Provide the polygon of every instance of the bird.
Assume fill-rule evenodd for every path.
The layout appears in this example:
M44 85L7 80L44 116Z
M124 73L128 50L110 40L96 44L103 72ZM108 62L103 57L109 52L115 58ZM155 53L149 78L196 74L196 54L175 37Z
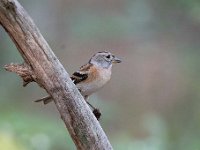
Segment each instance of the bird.
M120 59L110 52L106 51L101 51L94 54L85 65L81 66L79 70L76 71L72 74L71 79L78 89L88 104L94 109L97 109L91 105L88 101L89 96L96 92L100 89L111 79L112 69L113 64L121 63L121 59ZM35 101L35 102L39 102L43 101L44 104L47 104L52 101L52 100L51 96L46 96L48 97L45 97Z

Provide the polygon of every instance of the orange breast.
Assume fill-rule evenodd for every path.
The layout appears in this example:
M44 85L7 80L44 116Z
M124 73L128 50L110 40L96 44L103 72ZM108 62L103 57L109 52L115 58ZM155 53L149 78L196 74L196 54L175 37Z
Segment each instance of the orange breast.
M85 96L86 95L90 95L98 90L102 87L110 80L111 74L111 69L107 69L91 67L90 74L88 74L88 78L84 81L79 84L77 84L77 87L80 89L81 93Z

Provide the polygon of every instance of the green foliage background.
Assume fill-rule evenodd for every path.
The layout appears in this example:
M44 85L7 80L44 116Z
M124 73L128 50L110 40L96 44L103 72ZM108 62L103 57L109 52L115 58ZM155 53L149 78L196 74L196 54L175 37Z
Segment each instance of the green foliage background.
M42 33L68 72L71 73L88 60L95 52L103 50L108 50L112 52L122 59L124 63L114 66L112 79L109 84L90 98L91 103L101 109L103 115L100 123L108 136L115 150L132 150L136 149L145 150L196 150L200 149L200 80L199 76L200 72L199 66L200 62L200 1L196 0L185 1L183 0L141 0L87 0L83 1L63 0L45 0L41 1L37 0L19 0L32 17ZM3 68L4 65L13 62L21 63L23 60L17 51L15 46L1 26L0 26L0 144L0 150L54 150L75 149L74 145L53 103L46 106L32 102L35 100L47 94L33 82L23 89L21 79L13 73L6 72Z

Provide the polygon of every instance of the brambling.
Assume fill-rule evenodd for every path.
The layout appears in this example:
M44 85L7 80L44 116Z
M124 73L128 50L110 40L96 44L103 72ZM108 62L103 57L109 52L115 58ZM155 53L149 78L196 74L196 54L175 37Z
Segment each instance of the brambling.
M109 52L105 51L101 51L103 52L98 52L92 56L88 63L80 67L80 69L72 74L71 78L74 83L77 87L82 95L86 101L94 110L93 112L97 111L95 116L98 118L100 118L96 116L101 115L95 107L94 107L87 101L89 96L100 89L101 88L110 80L112 71L112 65L116 63L121 63L121 60L114 55ZM37 102L43 101L44 104L46 104L52 101L52 97L48 96L41 99L34 101Z

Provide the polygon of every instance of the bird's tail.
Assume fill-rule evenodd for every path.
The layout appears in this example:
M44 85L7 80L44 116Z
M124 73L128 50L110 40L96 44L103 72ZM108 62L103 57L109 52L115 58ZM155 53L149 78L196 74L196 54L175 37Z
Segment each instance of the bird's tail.
M42 103L47 104L53 100L51 96L47 96L45 97L34 101L37 102L44 102Z

